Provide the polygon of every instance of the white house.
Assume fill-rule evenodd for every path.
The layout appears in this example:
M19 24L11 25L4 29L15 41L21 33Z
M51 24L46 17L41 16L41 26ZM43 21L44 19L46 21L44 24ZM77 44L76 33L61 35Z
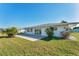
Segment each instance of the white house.
M27 34L39 36L47 36L46 31L45 33L46 28L51 27L55 28L54 29L54 36L58 37L62 37L61 32L66 31L70 31L72 27L77 26L75 25L79 24L79 22L74 22L70 23L56 23L44 24L31 27L27 27L22 30L26 30L24 32L24 34Z
M74 32L79 32L79 27L75 27L71 30Z

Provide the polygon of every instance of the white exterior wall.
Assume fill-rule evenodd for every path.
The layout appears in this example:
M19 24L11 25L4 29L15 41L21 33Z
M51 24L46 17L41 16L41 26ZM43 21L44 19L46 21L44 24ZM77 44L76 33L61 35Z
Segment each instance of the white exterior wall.
M57 27L57 30L54 30L54 36L58 37L62 37L61 33L62 31L66 31L67 30L62 27ZM41 35L43 36L47 36L46 32L45 31L46 28L42 28L41 31ZM34 28L32 32L27 32L27 31L23 34L30 34L35 35L35 31L34 33L35 29Z
M46 31L45 33L46 28L42 28L41 31L41 35L46 36L47 36Z
M57 30L54 30L54 36L58 37L62 37L61 33L62 31L66 31L67 30L62 27L60 27L58 28L57 26ZM45 28L43 28L42 31L41 35L47 36L46 31L45 33Z
M61 27L60 27L58 28L56 29L58 30L54 31L54 36L58 37L62 37L61 32L62 32L67 30Z
M30 34L34 35L34 28L32 32L27 32L27 29L24 34Z

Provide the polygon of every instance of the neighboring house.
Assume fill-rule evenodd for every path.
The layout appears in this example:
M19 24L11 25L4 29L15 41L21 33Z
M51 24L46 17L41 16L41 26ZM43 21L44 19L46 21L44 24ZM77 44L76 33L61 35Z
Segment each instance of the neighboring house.
M23 29L18 29L18 33L24 33L26 31Z
M74 27L72 31L75 32L79 32L79 27Z
M28 34L40 36L47 36L46 31L45 33L46 28L51 27L55 28L54 29L54 36L58 37L62 37L61 32L66 31L70 31L72 27L77 26L75 25L79 24L79 22L74 22L70 23L53 23L40 25L32 27L27 27L22 30L26 30L24 32L24 34Z

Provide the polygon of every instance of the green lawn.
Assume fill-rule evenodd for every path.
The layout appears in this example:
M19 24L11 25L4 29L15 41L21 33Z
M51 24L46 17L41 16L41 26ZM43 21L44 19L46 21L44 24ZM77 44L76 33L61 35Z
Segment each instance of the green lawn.
M53 55L58 56L66 56L70 55L68 56L77 55L79 56L79 33L72 33L71 35L75 36L77 39L76 41L66 40L67 39L63 40L62 39L56 40L55 38L49 41L41 40L33 42L31 41L19 38L0 38L0 55L3 56L26 56L24 55L29 56L38 56L36 55L41 56L51 56L49 55L55 56Z

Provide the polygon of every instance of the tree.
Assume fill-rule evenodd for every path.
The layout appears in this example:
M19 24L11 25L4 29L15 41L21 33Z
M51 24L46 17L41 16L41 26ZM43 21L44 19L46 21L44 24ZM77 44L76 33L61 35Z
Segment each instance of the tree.
M61 23L67 23L67 21L62 20Z
M12 28L3 29L2 32L3 33L7 34L9 38L10 37L14 37L18 32L16 28L14 27L10 27Z
M52 38L54 33L53 34L54 28L52 27L50 27L45 30L45 31L49 38Z

